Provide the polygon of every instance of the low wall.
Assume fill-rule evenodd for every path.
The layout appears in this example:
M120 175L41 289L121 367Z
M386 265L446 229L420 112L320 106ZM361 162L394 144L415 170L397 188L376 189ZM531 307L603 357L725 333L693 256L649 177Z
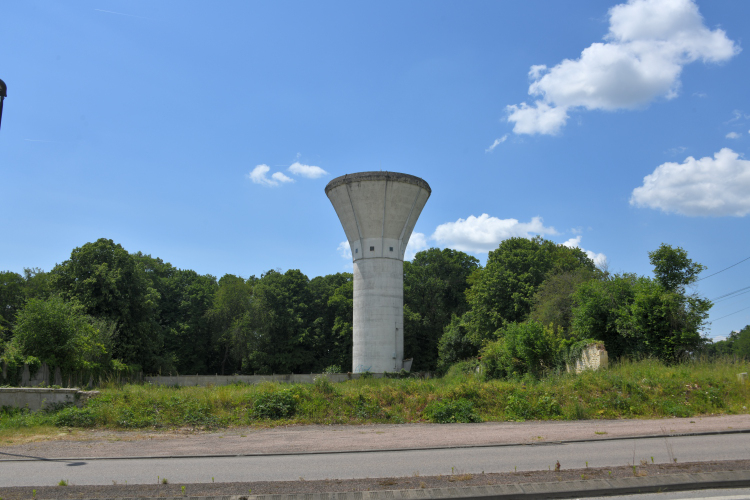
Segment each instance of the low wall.
M7 406L21 408L25 407L32 411L41 409L48 405L61 404L74 404L80 407L84 405L89 398L94 397L100 393L93 391L82 391L78 389L27 388L0 388L0 407Z
M156 385L177 386L207 386L212 385L217 386L228 385L235 383L256 384L264 382L295 383L313 383L315 379L322 376L327 378L332 382L341 382L360 378L361 374L357 373L345 373L343 374L285 374L263 375L191 375L169 376L144 376L143 381L149 383ZM373 378L382 378L384 374L371 374Z

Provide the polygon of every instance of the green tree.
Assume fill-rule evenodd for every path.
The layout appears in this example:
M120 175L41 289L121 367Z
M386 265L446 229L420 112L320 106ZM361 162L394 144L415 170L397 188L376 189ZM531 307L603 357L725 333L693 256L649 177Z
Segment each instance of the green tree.
M668 244L662 243L658 249L648 253L650 262L654 267L654 274L657 281L667 290L682 293L685 287L695 282L699 273L706 269L703 265L696 263L689 259L686 251L680 247L674 248Z
M285 274L275 271L266 272L254 285L252 310L241 319L238 327L245 340L247 347L243 362L243 371L258 373L311 373L315 363L314 340L311 330L312 318L314 314L310 306L312 302L308 285L309 279L298 270L288 270Z
M111 342L109 335L113 332L106 325L85 314L82 306L74 302L69 302L56 295L46 299L30 299L18 314L12 344L25 359L36 359L53 367L59 367L64 371L102 368L108 361L106 346Z
M58 265L50 272L50 286L68 301L74 300L81 304L88 315L113 321L118 327L113 341L113 356L129 364L139 364L144 370L153 372L160 368L162 361L159 357L163 340L156 316L160 297L146 273L144 265L140 263L120 245L103 238L93 243L88 243L73 250L69 259Z
M529 318L544 325L552 325L555 329L560 328L566 335L570 330L574 304L574 294L580 285L591 280L604 277L599 270L593 271L585 266L571 271L564 271L548 277L537 290L532 299L532 306Z
M247 328L252 329L248 322L253 318L251 312L253 293L253 285L256 281L254 276L247 280L233 274L226 274L218 281L218 288L214 296L211 308L207 311L206 316L210 323L213 345L218 355L218 368L222 375L230 371L236 371L241 369L243 356L246 352L247 342L245 335ZM250 314L248 318L243 317Z
M332 300L341 289L340 295L352 290L352 273L338 273L314 278L310 281L308 286L311 299L311 318L310 331L312 348L315 353L315 360L313 371L320 372L327 367L334 365L348 367L351 363L351 352L348 348L352 343L352 339L342 338L336 328L336 322L342 318L348 320L352 315L352 311L342 311L339 300Z
M576 338L594 338L603 341L611 358L653 356L668 362L673 362L701 349L705 342L699 330L704 326L711 304L708 300L666 289L656 280L631 274L611 276L603 281L594 280L581 284L575 296L576 306L573 313L572 332Z
M10 271L0 272L0 343L5 336L4 331L9 336L17 313L23 306L26 300L25 287L25 280L20 274Z
M530 313L533 298L539 287L549 276L582 268L592 271L596 269L594 262L580 249L566 247L540 237L529 239L516 237L503 241L498 248L490 253L485 268L474 273L470 279L470 287L466 293L472 316L471 322L467 322L474 343L479 344L485 340L492 339L497 331L508 323L519 323L524 321Z
M436 370L438 362L438 343L453 315L462 316L468 309L465 292L468 287L468 277L479 268L479 260L465 253L451 249L432 248L416 254L411 262L404 262L404 358L415 358L411 370L420 371Z
M353 280L350 279L335 290L333 294L328 301L328 306L334 316L334 322L332 327L333 349L331 357L332 363L346 369L351 369L353 360Z

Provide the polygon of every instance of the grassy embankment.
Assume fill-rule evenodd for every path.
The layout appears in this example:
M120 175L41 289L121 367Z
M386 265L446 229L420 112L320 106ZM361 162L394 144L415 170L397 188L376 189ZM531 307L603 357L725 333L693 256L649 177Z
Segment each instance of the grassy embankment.
M570 374L551 375L541 380L483 381L479 376L451 372L442 379L366 379L333 384L322 378L314 384L285 385L272 383L210 387L156 387L148 385L130 385L102 388L100 397L91 400L85 408L67 407L56 411L32 413L4 408L0 413L0 443L12 442L14 435L34 433L46 434L59 433L59 427L93 427L111 429L163 429L187 427L214 429L246 425L404 423L431 421L497 421L543 419L567 420L586 419L685 417L706 414L745 414L750 403L750 384L739 384L735 374L750 370L750 363L725 359L666 366L654 360L618 363L608 370Z

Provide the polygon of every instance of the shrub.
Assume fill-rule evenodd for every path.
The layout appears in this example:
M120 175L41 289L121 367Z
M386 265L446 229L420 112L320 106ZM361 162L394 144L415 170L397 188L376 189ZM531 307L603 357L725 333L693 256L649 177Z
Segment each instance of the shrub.
M481 418L476 411L472 402L462 398L457 400L446 400L433 402L426 407L422 415L430 421L436 423L471 423L482 422Z
M252 411L252 417L260 419L274 419L291 418L297 412L297 400L294 394L289 390L282 390L280 391L261 395L255 400Z
M69 406L57 412L54 418L54 424L59 427L93 427L97 424L95 412L90 408L78 408L74 406Z
M527 373L538 376L555 367L562 341L561 337L551 328L545 328L542 324L532 321L525 323L510 323L498 332L499 340L489 343L483 348L481 353L486 375L491 378L497 378L520 377Z

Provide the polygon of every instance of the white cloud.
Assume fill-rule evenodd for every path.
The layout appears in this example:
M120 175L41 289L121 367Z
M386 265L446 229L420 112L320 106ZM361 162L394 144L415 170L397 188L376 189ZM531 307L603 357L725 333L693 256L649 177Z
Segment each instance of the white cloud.
M294 180L280 172L273 173L270 179L267 175L271 168L264 164L256 166L247 176L253 183L269 186L277 186L282 183L294 182Z
M506 141L508 137L508 134L506 134L500 138L496 139L490 147L485 150L487 152L491 152L500 144Z
M721 29L710 30L705 27L697 6L692 0L632 0L609 9L610 27L604 43L594 43L582 51L578 60L566 59L549 69L542 65L532 66L529 75L532 80L528 92L537 99L531 107L525 103L507 106L508 121L514 123L514 132L518 134L556 134L566 122L568 109L604 110L631 109L645 106L657 97L675 98L680 86L680 76L683 66L698 60L715 63L725 61L739 53L740 49Z
M741 137L741 135L739 133L735 132L731 132L727 134L726 135L725 137L729 139L736 139Z
M503 240L513 237L524 237L529 238L533 235L558 234L553 227L544 227L542 217L534 217L529 223L521 223L515 219L499 219L483 213L480 217L470 216L466 219L459 219L455 222L450 222L439 225L430 238L447 247L466 252L485 253L496 248Z
M329 173L317 166L306 165L298 162L294 162L288 169L291 173L295 175L299 175L308 178L315 179L323 176Z
M352 258L352 254L350 246L348 242L349 241L342 241L337 248L337 250L341 256L343 258L351 260Z
M591 251L584 249L580 247L581 235L579 235L566 241L561 245L571 248L580 248L595 264L600 269L605 267L607 263L607 259L605 254L601 253L595 253Z
M630 201L631 205L654 208L669 213L676 213L689 216L743 216L750 213L750 161L741 159L739 154L728 148L723 148L712 157L705 157L697 160L689 156L682 164L667 162L657 167L654 172L644 178L643 185L633 190Z
M422 233L414 232L411 236L407 245L405 252L404 260L410 261L414 258L415 254L419 252L428 248L428 243L426 235Z
M542 101L536 101L533 106L529 106L524 102L519 105L510 105L505 108L508 114L507 121L515 123L513 132L517 134L536 134L536 133L553 135L557 134L568 118L567 108L563 107L554 107Z

